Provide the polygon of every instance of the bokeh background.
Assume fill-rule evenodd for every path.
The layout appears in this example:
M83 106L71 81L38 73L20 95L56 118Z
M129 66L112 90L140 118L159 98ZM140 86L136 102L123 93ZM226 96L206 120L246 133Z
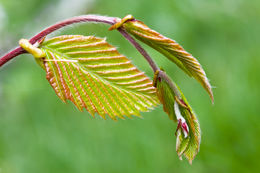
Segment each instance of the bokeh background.
M142 113L143 119L137 118L117 121L103 120L97 116L94 120L87 112L81 113L70 102L67 106L59 100L45 78L45 74L30 55L24 55L20 56L0 69L0 173L97 173L101 172L112 173L145 173L212 172L258 172L260 168L260 117L259 113L260 89L260 79L259 75L260 61L260 0L254 0L159 0L30 0L0 0L0 55L17 46L19 38L29 38L44 28L60 20L77 15L88 14L98 14L121 17L130 14L143 21L149 26L163 34L178 41L188 51L198 58L205 70L214 88L215 102L213 106L206 93L196 81L188 77L172 63L149 47L144 46L154 58L180 86L196 113L200 121L202 132L202 138L201 149L191 167L186 160L180 161L175 151L175 139L174 132L177 125L170 121L160 105L153 112ZM52 35L75 34L94 35L107 38L109 42L118 47L120 52L127 56L142 70L152 77L152 71L139 53L115 31L108 33L106 25L81 24L66 28Z

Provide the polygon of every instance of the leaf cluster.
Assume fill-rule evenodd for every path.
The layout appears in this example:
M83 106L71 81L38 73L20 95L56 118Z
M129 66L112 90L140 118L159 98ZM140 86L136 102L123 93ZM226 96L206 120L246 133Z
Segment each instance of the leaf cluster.
M105 119L107 114L112 119L122 118L134 116L140 116L140 112L149 111L160 103L170 119L178 123L176 133L177 140L176 145L176 151L181 160L183 154L191 163L198 152L201 139L200 125L191 107L178 86L174 83L164 70L158 68L156 64L146 51L137 43L133 37L153 48L173 62L188 75L195 78L203 87L207 92L213 102L213 95L211 86L202 67L196 58L186 51L175 41L162 35L146 26L143 22L136 20L133 16L129 15L122 19L102 16L89 15L87 16L80 16L61 22L46 29L34 37L30 40L20 39L20 47L9 53L0 59L0 66L11 58L23 53L29 53L33 55L36 61L46 72L46 78L59 98L66 103L69 99L81 112L85 108L93 117L97 114ZM117 29L123 36L133 44L149 63L154 71L153 82L126 57L118 52L116 48L110 44L104 39L93 36L71 35L65 35L54 37L49 39L45 39L46 35L58 29L70 24L80 22L90 22L88 21L106 23L112 25L109 30Z

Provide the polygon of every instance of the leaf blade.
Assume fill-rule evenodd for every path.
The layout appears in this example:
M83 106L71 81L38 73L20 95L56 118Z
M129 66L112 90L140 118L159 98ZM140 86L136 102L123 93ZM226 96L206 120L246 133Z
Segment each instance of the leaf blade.
M165 72L161 71L156 71L154 78L154 85L157 89L157 93L160 100L164 107L164 111L168 114L169 118L175 121L178 121L178 126L176 132L176 152L181 160L183 154L188 160L190 165L197 154L198 154L200 146L201 136L200 126L198 120L195 115L187 101L185 97L177 85L169 78ZM179 123L185 123L188 127L188 134L185 138L185 130L180 127L182 125ZM182 115L177 116L178 112ZM177 103L177 107L173 106ZM177 102L176 98L179 99Z
M142 22L137 20L129 20L124 23L123 26L124 29L131 34L136 38L141 41L150 46L156 50L161 53L173 62L187 74L190 76L195 78L203 87L206 90L210 97L213 103L214 99L212 89L212 88L207 77L205 72L200 64L197 59L192 56L191 54L184 50L182 46L181 46L175 41L166 37L155 31L151 29L146 25Z
M87 37L78 35L76 36L60 36L44 41L39 47L46 53L46 57L41 61L47 74L46 77L58 96L60 97L62 101L71 100L81 112L85 107L92 116L97 113L104 118L107 113L114 120L117 118L131 117L131 115L140 116L139 111L147 111L158 104L158 99L156 95L156 89L152 86L152 82L144 73L140 71L124 56L118 53L116 48L107 43L104 39L97 38L92 36Z

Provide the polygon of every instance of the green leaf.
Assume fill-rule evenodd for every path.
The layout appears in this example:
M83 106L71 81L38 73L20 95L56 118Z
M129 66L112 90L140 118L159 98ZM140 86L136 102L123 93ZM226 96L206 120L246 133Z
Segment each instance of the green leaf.
M170 119L175 121L176 122L177 120L175 114L174 107L173 107L175 99L175 95L171 87L170 86L162 76L161 76L163 72L161 71L157 71L155 72L154 81L154 85L157 89L157 94L159 99L163 106L164 111L168 114Z
M190 164L191 164L193 160L199 151L201 138L201 132L199 122L195 114L192 110L186 99L182 93L182 101L183 101L186 106L187 104L188 109L185 108L180 106L181 113L185 119L188 125L190 130L189 137L189 143L184 153L184 156L188 159ZM179 141L181 142L185 142L184 139L183 141ZM183 134L182 135L183 137Z
M158 51L164 55L178 66L190 76L194 77L204 88L208 93L213 101L214 100L213 95L212 89L208 79L207 78L205 72L202 68L199 62L191 54L187 52L175 41L166 37L155 31L151 29L142 22L137 20L127 20L122 25L124 29L135 37L139 40L145 43Z
M192 161L197 154L199 150L201 138L200 126L195 114L192 110L185 97L177 85L169 78L165 72L161 71L156 71L154 78L154 85L157 89L157 93L160 100L163 105L165 111L169 116L169 118L175 121L178 121L178 126L176 132L177 141L176 142L176 150L179 157L181 159L183 154L187 159L191 165ZM185 126L187 126L187 131L185 130Z
M186 150L189 145L190 139L188 136L186 139L182 133L181 129L178 129L176 133L176 151L180 159L181 160L182 160L182 156L183 154Z
M69 35L65 35L52 38L41 43L39 47L47 56L41 59L36 59L44 68L47 74L46 77L58 96L62 101L71 100L81 112L85 107L92 116L96 113L105 118L107 113L112 119L116 119L116 117L123 118L126 116L131 117L131 115L140 116L139 111L147 111L159 103L156 94L156 89L153 87L152 82L144 73L140 71L124 56L118 53L116 48L107 43L105 39L97 38L93 36Z

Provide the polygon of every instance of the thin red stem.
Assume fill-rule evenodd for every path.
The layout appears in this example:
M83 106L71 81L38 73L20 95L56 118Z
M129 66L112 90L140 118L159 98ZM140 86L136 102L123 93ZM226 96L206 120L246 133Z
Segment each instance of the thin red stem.
M68 19L57 23L45 29L33 37L29 40L31 44L35 44L38 41L42 39L42 38L55 31L66 26L76 23L87 22L93 22L104 23L112 25L116 23L119 19L114 17L110 17L94 15L86 15L82 16L79 16ZM12 59L21 54L26 53L26 52L23 48L19 47L18 47L13 50L9 52L0 58L0 67Z
M79 16L68 19L57 23L45 29L39 33L37 34L29 40L31 44L34 44L49 34L59 29L64 27L75 23L88 22L106 23L107 24L113 25L120 20L119 18L102 16L94 15L86 15L82 16ZM152 59L148 53L144 50L140 44L135 41L124 29L120 28L117 30L136 48L144 57L152 68L154 72L160 69L158 67L156 64ZM16 48L0 58L0 67L15 57L26 52L23 48L19 47Z
M118 31L133 45L143 56L147 61L155 73L158 70L160 70L156 64L150 56L143 48L137 41L136 43L136 40L127 33L124 29L120 28L118 28Z
M6 63L10 60L17 56L21 54L26 53L26 52L23 48L19 47L18 47L13 50L9 52L0 58L0 67Z
M116 23L118 19L119 18L111 17L102 16L94 15L86 15L82 16L79 16L68 19L57 23L45 29L33 37L29 40L32 45L47 35L59 29L72 24L76 23L87 22L91 22L104 23L112 25Z
M155 73L158 69L159 73L158 75L164 79L169 85L175 94L178 98L181 98L181 94L177 86L168 76L164 71L160 70L156 63L153 60L150 56L136 40L131 36L122 28L118 28L118 31L134 46L143 56L147 61L153 70L154 72Z

